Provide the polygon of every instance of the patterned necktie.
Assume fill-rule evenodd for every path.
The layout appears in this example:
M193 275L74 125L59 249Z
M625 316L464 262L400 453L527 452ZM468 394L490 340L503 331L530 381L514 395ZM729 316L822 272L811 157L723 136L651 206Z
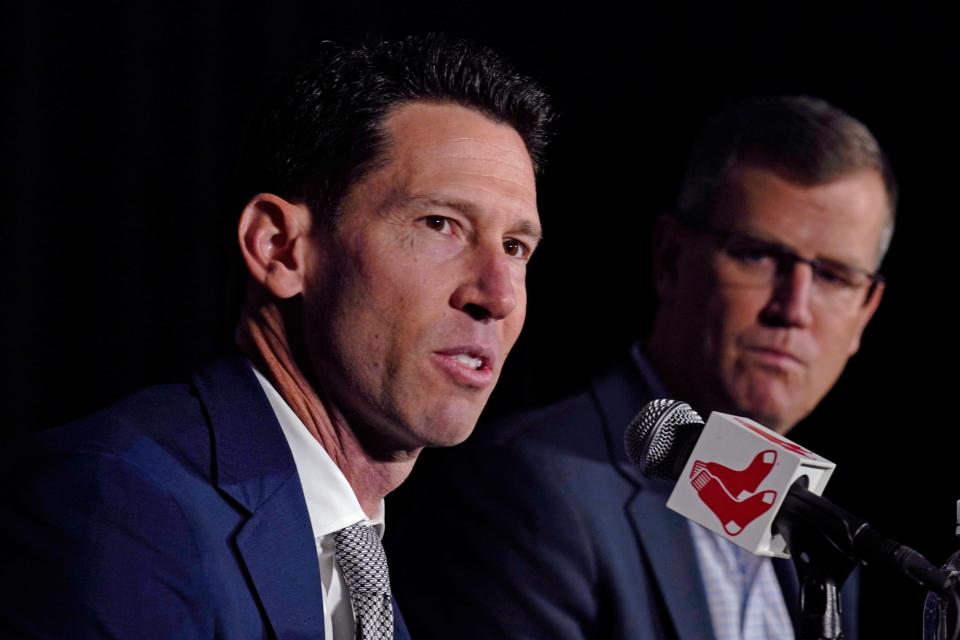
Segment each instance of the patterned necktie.
M357 640L389 640L393 638L393 615L388 568L384 550L374 527L355 523L335 533L335 556L347 585L354 614Z

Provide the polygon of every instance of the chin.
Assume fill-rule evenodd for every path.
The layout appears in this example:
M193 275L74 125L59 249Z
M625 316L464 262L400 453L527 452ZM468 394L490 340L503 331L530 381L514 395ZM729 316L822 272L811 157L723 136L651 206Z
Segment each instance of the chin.
M461 444L466 441L469 436L472 432L472 429L471 431L457 435L457 436L446 438L435 438L426 445L429 448L447 448Z
M803 416L797 416L792 404L783 402L778 399L769 399L765 402L759 402L752 405L753 419L770 429L781 434L787 433Z
M480 412L476 410L466 411L451 408L435 412L410 430L417 434L417 438L424 446L433 448L448 447L462 443L472 434L478 421Z
M769 380L756 384L750 384L742 393L736 394L734 404L739 414L751 418L770 429L784 434L793 424L790 419L790 407L792 403L787 390L777 383L771 384Z
M468 428L459 428L443 430L433 430L428 433L422 435L419 439L423 446L429 448L442 448L451 447L462 443L467 440L473 431L472 427Z

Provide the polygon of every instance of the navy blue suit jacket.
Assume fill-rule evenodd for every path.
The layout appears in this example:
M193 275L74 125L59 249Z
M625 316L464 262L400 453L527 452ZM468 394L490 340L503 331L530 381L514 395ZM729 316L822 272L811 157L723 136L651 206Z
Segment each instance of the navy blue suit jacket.
M473 441L456 451L422 502L425 508L393 540L391 560L398 569L395 591L415 637L638 640L653 639L710 640L714 638L707 600L687 520L665 507L672 485L644 478L626 459L622 437L626 427L651 396L633 361L625 361L598 379L585 391L542 410L526 413L483 428ZM790 561L774 563L788 606L796 618L798 599L797 576ZM856 638L854 595L856 585L848 581L843 597L846 638Z
M8 450L1 473L5 498L0 507L0 635L52 638L324 638L322 587L315 544L294 460L273 411L246 360L237 358L214 364L183 385L152 387L86 420L41 433L26 445ZM409 637L397 611L396 638Z

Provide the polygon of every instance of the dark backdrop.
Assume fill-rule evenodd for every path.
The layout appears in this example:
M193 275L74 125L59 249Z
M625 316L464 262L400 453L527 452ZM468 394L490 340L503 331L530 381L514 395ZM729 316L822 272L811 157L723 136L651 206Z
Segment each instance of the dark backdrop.
M231 199L231 176L244 125L280 73L304 59L322 38L354 43L369 35L391 36L434 30L473 37L497 48L550 89L560 113L539 196L547 237L531 268L529 321L488 413L551 400L579 385L648 326L652 308L647 234L654 216L671 205L691 136L706 116L732 97L776 93L813 93L864 119L891 154L903 188L897 232L885 269L889 284L883 304L845 376L817 412L794 432L795 437L840 465L831 487L833 498L940 563L960 544L953 537L957 439L950 411L956 354L952 326L957 224L955 211L957 36L955 25L939 10L914 4L899 10L793 2L790 9L724 2L699 5L658 2L623 10L592 3L562 10L556 2L521 7L509 2L280 2L251 6L222 0L152 6L127 3L20 4L2 9L2 252L2 361L6 370L4 438L46 427L93 410L143 385L179 376L229 345L231 332L230 239L221 221L240 212ZM868 637L918 637L922 591L867 569Z

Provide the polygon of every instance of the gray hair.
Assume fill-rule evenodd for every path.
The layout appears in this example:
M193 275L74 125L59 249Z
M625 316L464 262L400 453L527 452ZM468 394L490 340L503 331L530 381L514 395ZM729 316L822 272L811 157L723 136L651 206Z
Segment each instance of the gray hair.
M888 200L888 221L881 236L878 265L886 253L893 235L898 194L896 180L889 160L868 128L850 115L818 98L800 96L745 99L732 103L709 120L697 138L689 159L676 213L677 217L691 223L702 223L716 205L716 199L733 170L745 166L755 166L777 170L800 184L815 185L827 183L861 169L874 169L882 176Z

